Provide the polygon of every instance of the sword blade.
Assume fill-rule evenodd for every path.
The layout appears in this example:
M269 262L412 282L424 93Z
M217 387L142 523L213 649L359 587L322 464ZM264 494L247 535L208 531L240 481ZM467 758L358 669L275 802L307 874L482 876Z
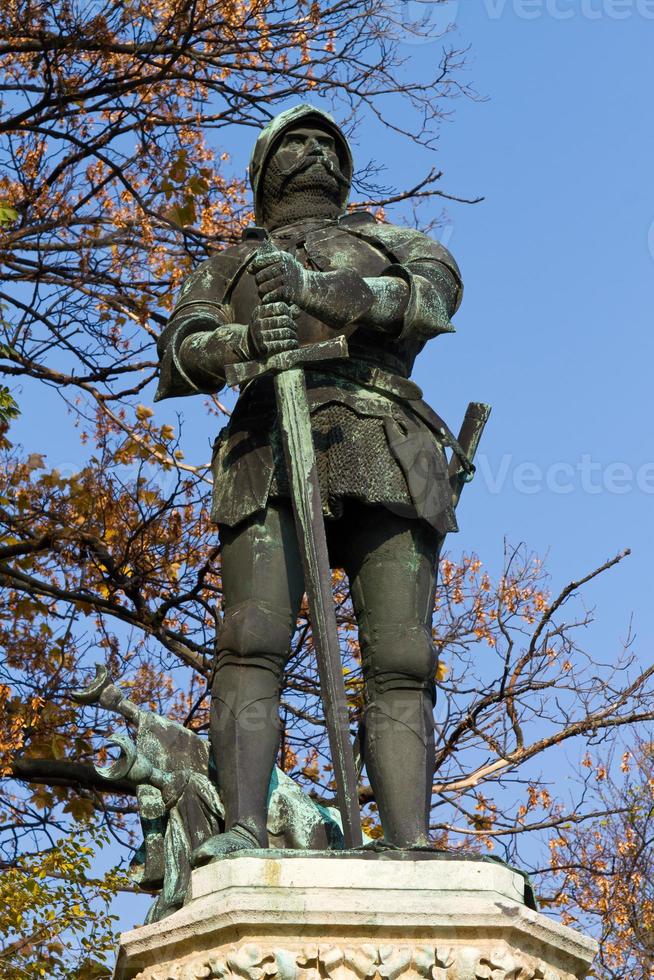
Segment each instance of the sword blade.
M274 375L277 406L300 552L302 560L328 736L346 847L356 847L362 843L357 778L349 732L348 711L332 589L332 583L307 396L303 369L294 367Z

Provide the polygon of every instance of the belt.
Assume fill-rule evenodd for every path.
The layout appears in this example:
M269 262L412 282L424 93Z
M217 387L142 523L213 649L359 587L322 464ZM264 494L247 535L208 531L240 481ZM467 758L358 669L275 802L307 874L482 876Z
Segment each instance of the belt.
M408 409L418 418L454 453L466 475L466 481L471 480L475 472L475 467L446 423L423 399L423 393L419 386L408 379L387 372L376 366L368 364L364 361L351 359L329 362L325 362L321 371L308 370L312 377L324 375L327 380L336 376L360 384L403 402ZM328 375L324 370L325 365L329 365Z

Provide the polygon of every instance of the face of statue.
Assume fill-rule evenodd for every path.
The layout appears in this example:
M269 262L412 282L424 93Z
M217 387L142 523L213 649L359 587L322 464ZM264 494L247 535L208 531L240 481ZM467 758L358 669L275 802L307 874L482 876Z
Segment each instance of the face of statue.
M338 168L339 164L334 137L327 132L318 128L298 127L286 132L274 156L281 170L286 173L301 172L310 172L315 169L316 173L324 169L324 158L329 159L334 167Z
M263 200L266 225L271 228L308 217L327 218L338 216L342 211L349 183L341 171L334 137L326 130L312 126L298 127L287 130L269 160L264 177Z

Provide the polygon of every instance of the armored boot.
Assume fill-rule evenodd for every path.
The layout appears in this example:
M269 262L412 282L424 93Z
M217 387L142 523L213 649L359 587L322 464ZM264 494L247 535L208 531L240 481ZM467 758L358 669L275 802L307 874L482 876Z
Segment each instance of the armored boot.
M220 663L216 672L210 722L212 752L217 774L217 785L225 810L225 833L207 839L193 854L193 866L208 863L234 851L268 847L267 822L267 804L270 780L279 744L280 730L278 714L279 692L279 672L229 658Z
M225 809L225 833L209 839L194 854L194 863L206 863L227 853L254 847L268 847L267 808L270 781L280 738L278 707L282 679L304 587L291 506L271 502L264 512L233 527L221 527L223 591L223 619L218 636L210 724L211 745L218 791Z
M429 819L435 751L432 698L427 691L411 690L390 690L383 692L375 692L366 709L363 730L363 759L379 811L384 837L383 843L398 848L422 848L429 845Z

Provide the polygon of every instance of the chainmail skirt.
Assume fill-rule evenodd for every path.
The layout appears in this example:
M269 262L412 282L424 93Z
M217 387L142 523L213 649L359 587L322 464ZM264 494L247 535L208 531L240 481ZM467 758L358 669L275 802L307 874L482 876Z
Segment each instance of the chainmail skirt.
M411 498L403 472L390 450L383 419L369 416L361 416L344 404L332 402L321 406L312 413L312 428L324 516L337 519L343 512L343 498L352 497L370 504L382 504L411 505ZM279 434L274 432L273 446L276 463L270 496L288 496L289 492Z

